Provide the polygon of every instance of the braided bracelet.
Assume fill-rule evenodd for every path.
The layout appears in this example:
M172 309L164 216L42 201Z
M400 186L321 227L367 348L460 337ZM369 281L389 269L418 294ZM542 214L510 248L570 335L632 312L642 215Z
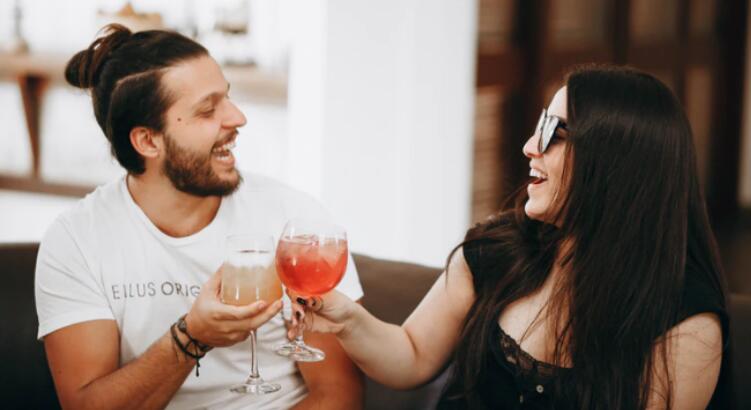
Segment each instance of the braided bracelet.
M214 347L203 344L194 339L187 331L187 325L184 320L185 315L181 316L177 322L170 326L170 332L175 343L182 352L187 356L196 360L196 377L199 377L200 359L204 357L208 351L209 351ZM177 329L188 337L188 343L183 344L177 334ZM191 345L193 348L194 352L191 352Z
M204 354L213 349L213 346L208 345L200 342L194 338L192 336L188 331L187 326L187 322L185 321L186 315L183 315L176 321L177 329L188 337L189 341L193 344Z

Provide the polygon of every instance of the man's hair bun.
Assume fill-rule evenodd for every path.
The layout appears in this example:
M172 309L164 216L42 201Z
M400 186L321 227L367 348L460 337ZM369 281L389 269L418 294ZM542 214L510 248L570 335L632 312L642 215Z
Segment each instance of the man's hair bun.
M109 24L102 29L104 35L98 38L86 49L78 52L68 62L65 69L65 77L67 82L73 86L80 88L87 89L95 87L97 83L99 70L107 60L111 53L121 46L130 39L132 32L125 26L118 24Z

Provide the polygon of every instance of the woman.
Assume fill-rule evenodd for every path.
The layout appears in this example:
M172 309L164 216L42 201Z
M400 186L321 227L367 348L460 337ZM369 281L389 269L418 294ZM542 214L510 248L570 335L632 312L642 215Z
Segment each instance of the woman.
M541 117L537 127L522 150L529 159L532 180L516 206L471 229L450 257L446 271L401 327L381 322L336 291L319 300L300 301L314 306L306 320L314 331L335 333L346 351L368 376L395 388L409 388L427 382L453 361L452 374L438 408L534 408L619 409L669 408L684 409L726 406L717 381L727 373L727 318L721 269L698 180L690 126L678 101L664 85L650 75L623 67L585 67L572 72Z

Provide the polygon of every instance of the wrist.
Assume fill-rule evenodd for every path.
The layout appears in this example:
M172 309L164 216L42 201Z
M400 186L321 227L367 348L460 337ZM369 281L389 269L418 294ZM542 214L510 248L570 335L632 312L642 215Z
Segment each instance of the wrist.
M186 314L179 318L175 324L176 327L179 332L180 333L187 338L190 343L197 349L197 353L204 355L214 347L203 342L200 338L196 336L195 329L196 329L195 324L192 320L189 323L189 318L190 314Z
M363 320L363 313L367 313L365 309L360 303L349 303L342 320L340 329L335 334L339 339L344 339L356 332Z
M192 310L182 317L183 320L187 329L189 329L191 336L195 338L200 338L203 332L200 332L200 328L197 323L194 315Z
M189 332L186 320L187 315L183 315L174 323L170 327L170 333L174 343L179 350L184 354L186 359L189 358L195 360L196 377L199 377L200 360L214 347L198 342Z

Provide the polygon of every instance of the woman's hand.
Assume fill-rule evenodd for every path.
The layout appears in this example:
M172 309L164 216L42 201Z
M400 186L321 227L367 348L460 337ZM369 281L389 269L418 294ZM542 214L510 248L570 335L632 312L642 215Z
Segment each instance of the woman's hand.
M354 314L359 305L340 292L334 290L322 296L317 296L305 298L298 295L288 289L287 293L293 302L292 307L293 311L292 320L293 325L290 329L289 334L290 338L294 338L298 322L302 319L305 330L322 333L331 333L337 335L347 332L350 327L354 324ZM302 309L303 305L307 309Z

